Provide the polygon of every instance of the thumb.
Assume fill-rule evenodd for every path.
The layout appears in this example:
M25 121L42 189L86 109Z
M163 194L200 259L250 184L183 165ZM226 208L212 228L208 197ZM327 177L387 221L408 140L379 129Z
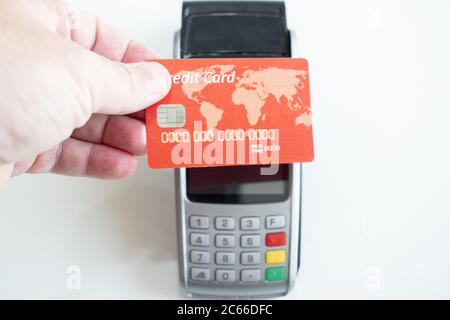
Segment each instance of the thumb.
M165 67L158 63L154 62L146 62L131 64L127 64L112 61L98 57L95 67L90 73L90 90L92 105L92 112L95 113L117 115L133 113L154 104L164 98L171 88L171 82L169 73Z

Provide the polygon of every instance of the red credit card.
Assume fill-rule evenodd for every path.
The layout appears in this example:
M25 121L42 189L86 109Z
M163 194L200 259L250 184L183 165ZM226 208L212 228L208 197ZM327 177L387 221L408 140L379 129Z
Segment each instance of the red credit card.
M311 162L314 157L308 63L306 59L289 58L215 58L213 59L186 59L152 60L160 63L168 69L171 75L173 85L171 91L163 100L147 109L148 164L152 168L212 167L217 166L252 165L263 165L302 162Z

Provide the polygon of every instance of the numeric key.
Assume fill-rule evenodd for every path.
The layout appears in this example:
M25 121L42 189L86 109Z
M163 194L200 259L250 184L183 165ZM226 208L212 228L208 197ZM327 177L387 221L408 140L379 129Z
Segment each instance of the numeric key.
M259 252L242 252L241 255L241 264L244 265L255 265L260 264L261 261L260 254Z
M255 248L260 246L260 236L256 234L254 235L242 235L241 238L241 247L246 248Z
M229 270L219 269L217 270L216 271L216 280L219 282L234 282L235 280L235 271L233 270Z
M190 261L193 263L204 264L208 264L210 261L210 255L208 251L191 250L190 253Z
M231 265L235 264L235 253L231 252L217 252L216 255L216 264L221 265Z
M191 233L190 236L190 245L195 246L200 246L204 247L209 246L209 236L208 234L198 233Z
M216 235L215 242L215 246L219 248L234 248L235 244L235 239L234 235Z
M240 226L241 230L258 230L260 227L260 218L258 217L247 217L245 218L241 218L240 222Z
M235 222L233 217L216 217L215 222L215 228L218 230L234 230L235 227L234 222Z
M208 229L209 227L209 217L205 216L200 216L194 215L189 217L189 226L194 229Z

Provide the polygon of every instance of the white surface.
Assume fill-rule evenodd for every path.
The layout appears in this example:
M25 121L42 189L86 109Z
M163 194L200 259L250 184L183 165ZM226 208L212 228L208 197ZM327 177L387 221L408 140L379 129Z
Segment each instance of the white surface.
M450 298L450 155L448 139L450 135L450 41L450 1L438 1L301 1L288 1L289 25L298 30L303 56L310 58L316 151L316 162L305 166L302 259L301 275L290 298ZM173 172L147 169L143 158L135 178L120 182L106 182L51 176L23 176L12 180L5 190L0 190L0 298L182 298L178 285L173 184ZM129 0L125 1L91 0L72 0L72 4L91 10L136 38L151 45L166 57L171 57L172 35L181 22L179 1ZM81 290L68 290L66 270L71 264L81 267Z

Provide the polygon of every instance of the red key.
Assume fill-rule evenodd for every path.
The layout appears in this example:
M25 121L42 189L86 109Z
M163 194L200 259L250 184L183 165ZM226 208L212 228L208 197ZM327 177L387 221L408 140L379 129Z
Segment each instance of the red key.
M285 245L286 241L286 236L285 232L280 232L278 233L271 233L266 235L266 246L272 247L273 246L280 246Z

